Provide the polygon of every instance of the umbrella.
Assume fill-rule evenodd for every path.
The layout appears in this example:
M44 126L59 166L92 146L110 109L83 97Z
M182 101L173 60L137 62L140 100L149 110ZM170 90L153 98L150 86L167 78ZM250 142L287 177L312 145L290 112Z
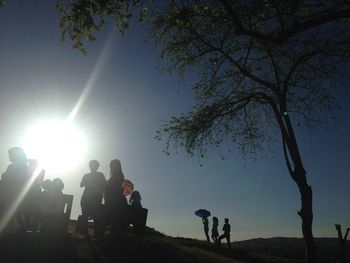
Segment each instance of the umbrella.
M196 211L195 210L195 215L199 216L200 217L208 217L212 214L207 210L205 209L200 209Z
M123 189L123 193L125 197L126 196L130 195L133 190L134 190L134 185L130 180L126 179L125 178L122 185Z

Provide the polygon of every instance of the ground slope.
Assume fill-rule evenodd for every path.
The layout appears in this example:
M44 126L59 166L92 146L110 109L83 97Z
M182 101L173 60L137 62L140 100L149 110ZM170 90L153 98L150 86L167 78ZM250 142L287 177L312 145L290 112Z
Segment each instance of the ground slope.
M99 241L95 241L91 239L81 238L74 232L74 222L72 222L70 227L69 234L63 238L51 238L43 236L39 234L27 233L19 233L7 236L0 241L0 263L15 262L36 262L65 263L130 262L143 262L148 263L169 262L193 263L191 262L209 263L298 263L303 261L299 254L302 247L302 240L286 239L258 239L241 242L235 242L230 250L225 245L219 247L200 240L177 237L169 237L158 232L153 229L147 228L145 235L141 237L134 236L131 230L121 241L113 241L107 238ZM298 251L295 256L293 251Z

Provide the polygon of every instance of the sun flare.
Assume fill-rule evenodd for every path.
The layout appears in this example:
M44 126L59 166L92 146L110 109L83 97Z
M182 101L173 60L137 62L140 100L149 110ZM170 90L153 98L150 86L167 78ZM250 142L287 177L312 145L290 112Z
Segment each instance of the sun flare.
M81 161L84 156L86 149L86 144L85 135L73 124L74 123L56 120L50 120L48 121L38 122L29 129L24 141L23 146L26 153L29 158L38 159L40 166L48 171L57 173L69 171L77 166Z

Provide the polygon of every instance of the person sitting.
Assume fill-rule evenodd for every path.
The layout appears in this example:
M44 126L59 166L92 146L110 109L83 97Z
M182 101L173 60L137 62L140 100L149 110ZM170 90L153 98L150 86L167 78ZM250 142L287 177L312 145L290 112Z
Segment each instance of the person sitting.
M129 201L130 207L133 208L142 208L141 201L142 200L139 191L133 191L131 194Z
M64 217L63 217L65 206L64 196L62 190L64 189L64 185L63 181L59 178L55 178L51 183L48 183L46 192L42 192L42 197L46 198L43 201L44 204L42 208L42 223L41 232L51 235L56 235L64 233Z

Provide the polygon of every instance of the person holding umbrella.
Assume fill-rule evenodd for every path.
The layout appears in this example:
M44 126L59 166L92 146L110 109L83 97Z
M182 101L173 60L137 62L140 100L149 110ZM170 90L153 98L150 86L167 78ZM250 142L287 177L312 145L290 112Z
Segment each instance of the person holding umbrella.
M202 222L204 227L204 232L207 240L210 244L209 231L209 223L208 218L211 214L208 210L202 209L200 209L196 211L195 214L196 215L202 218Z
M203 221L205 235L208 243L210 243L209 234L208 235L209 229L209 222L207 217L202 217L202 223Z

